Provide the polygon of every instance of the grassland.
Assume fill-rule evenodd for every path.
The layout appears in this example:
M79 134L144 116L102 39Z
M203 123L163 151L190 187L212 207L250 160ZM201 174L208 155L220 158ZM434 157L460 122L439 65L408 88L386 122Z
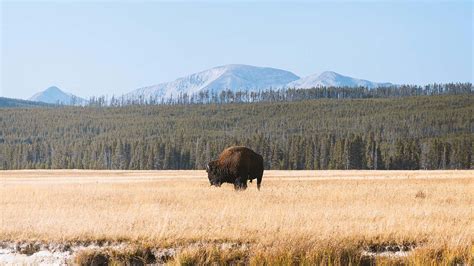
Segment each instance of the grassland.
M175 252L166 262L183 264L204 263L287 264L291 263L310 264L316 263L357 264L369 262L420 264L446 264L461 263L472 265L474 254L474 171L265 171L261 192L253 183L246 191L235 192L231 184L220 188L210 187L204 171L73 171L28 170L24 171L0 171L0 242L77 243L125 243L130 246L129 255L115 251L105 251L105 259L121 261L134 257L143 259L145 250L172 248ZM85 250L76 256L76 262L87 263L96 251ZM386 256L376 256L382 249L407 252L386 252Z

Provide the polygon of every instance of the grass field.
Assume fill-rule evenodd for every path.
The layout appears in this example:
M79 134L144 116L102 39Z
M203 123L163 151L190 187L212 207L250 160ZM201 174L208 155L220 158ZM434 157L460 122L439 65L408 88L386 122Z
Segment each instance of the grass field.
M460 263L472 265L474 254L474 171L265 171L261 191L257 191L255 182L246 191L236 192L230 184L217 188L209 186L205 171L57 171L27 170L22 171L0 171L0 241L9 242L70 243L124 243L131 247L126 251L101 250L103 257L110 261L137 259L148 260L145 250L173 249L172 256L165 258L168 264L205 263L285 264L294 263L311 264L315 263L354 264L369 262L420 264L439 263L443 264ZM74 257L75 262L86 263L98 255L96 251L83 250Z

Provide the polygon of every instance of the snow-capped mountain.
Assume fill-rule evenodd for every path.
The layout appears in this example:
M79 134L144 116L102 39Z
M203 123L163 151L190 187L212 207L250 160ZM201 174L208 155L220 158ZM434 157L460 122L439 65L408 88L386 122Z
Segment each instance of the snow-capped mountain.
M177 79L174 81L155 85L138 89L124 95L130 98L143 97L147 98L151 97L164 98L175 97L181 94L187 93L189 95L195 94L201 91L218 92L228 89L234 91L253 91L266 90L272 88L277 89L282 88L289 83L300 78L293 73L284 70L266 67L259 67L247 65L232 64L217 67Z
M301 88L324 87L365 87L369 88L384 87L392 86L392 83L381 83L369 81L368 80L358 79L342 75L335 72L330 71L326 71L318 75L316 74L308 76L292 82L288 83L286 87L291 88Z
M43 91L35 94L27 100L41 102L53 104L76 105L81 105L86 103L85 99L78 97L70 93L65 92L61 90L56 86L52 86Z
M238 64L232 64L216 67L186 76L177 79L173 81L136 89L124 95L125 98L132 99L142 98L146 100L152 97L156 99L164 99L175 98L183 94L191 96L203 91L211 93L219 93L224 90L230 90L234 92L241 91L262 91L270 89L304 88L321 87L364 87L371 88L393 86L395 85L391 83L382 83L349 77L330 71L326 71L319 75L312 75L301 78L289 71L267 67L261 67ZM87 104L87 100L63 91L53 85L47 89L32 96L28 100L53 104L76 105L82 105Z

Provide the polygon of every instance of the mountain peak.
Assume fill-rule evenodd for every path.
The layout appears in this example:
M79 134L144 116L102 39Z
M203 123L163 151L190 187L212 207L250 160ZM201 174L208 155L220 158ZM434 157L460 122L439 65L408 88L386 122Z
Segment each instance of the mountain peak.
M223 65L215 67L213 68L224 68L229 70L241 68L263 68L265 67L251 66L253 65L241 64L225 64L227 65ZM211 69L213 69L212 67Z
M394 85L390 83L384 83L374 82L366 80L354 78L337 73L333 71L325 71L318 75L317 74L311 75L289 83L287 87L303 88L322 87L364 87L369 88L384 87Z
M67 105L72 104L79 104L79 105L83 104L87 101L70 93L68 93L63 91L56 86L50 86L45 90L38 93L29 98L29 100L47 103L56 104L63 104Z
M63 92L56 86L52 86L48 87L45 91L46 92Z
M343 76L341 75L340 74L333 71L325 71L323 72L318 76L323 77L330 77Z

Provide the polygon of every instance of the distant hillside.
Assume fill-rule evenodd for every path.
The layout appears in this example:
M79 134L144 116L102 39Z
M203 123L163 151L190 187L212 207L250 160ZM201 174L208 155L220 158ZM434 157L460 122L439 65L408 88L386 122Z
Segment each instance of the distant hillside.
M9 107L7 108L16 107L40 107L51 106L53 105L41 102L33 101L18 99L8 98L4 97L0 97L0 107L2 108Z
M48 168L97 169L202 169L226 147L233 145L246 145L264 156L265 169L467 169L474 167L472 115L474 111L474 96L470 94L458 95L424 96L378 99L325 99L290 102L233 104L130 106L126 107L90 108L74 107L38 108L33 111L19 108L1 109L0 160L0 169Z
M70 93L65 92L55 86L52 86L47 89L36 94L29 98L29 100L53 104L72 105L82 105L86 103L86 100Z

